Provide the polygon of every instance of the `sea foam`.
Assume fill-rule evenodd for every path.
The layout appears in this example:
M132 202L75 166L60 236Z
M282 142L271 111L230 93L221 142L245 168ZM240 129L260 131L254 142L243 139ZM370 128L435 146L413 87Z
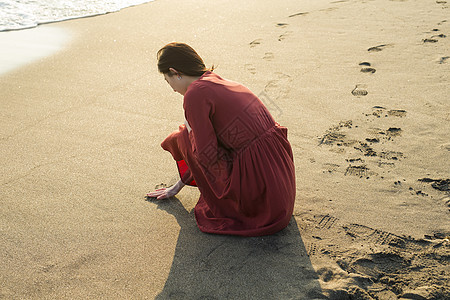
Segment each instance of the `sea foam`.
M31 28L41 24L54 22L83 17L99 15L117 11L123 8L145 3L153 1L151 0L106 0L102 1L76 0L0 0L0 31L14 30Z

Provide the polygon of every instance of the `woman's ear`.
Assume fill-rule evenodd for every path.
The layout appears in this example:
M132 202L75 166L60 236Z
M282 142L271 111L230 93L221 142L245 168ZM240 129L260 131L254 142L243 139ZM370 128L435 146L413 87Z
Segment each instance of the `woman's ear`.
M170 73L173 75L179 75L179 72L173 68L169 68Z

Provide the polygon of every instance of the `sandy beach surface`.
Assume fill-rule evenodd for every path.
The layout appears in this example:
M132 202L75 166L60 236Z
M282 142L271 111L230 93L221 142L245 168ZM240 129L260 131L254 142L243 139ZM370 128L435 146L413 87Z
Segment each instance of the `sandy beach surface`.
M429 0L256 1L159 0L110 14L41 26L67 34L65 46L53 55L40 58L0 75L0 299L431 299L449 299L450 174L450 2ZM263 100L277 121L288 128L296 165L297 195L294 215L288 228L271 237L245 238L204 234L197 229L192 211L200 193L188 186L175 198L167 201L146 201L143 195L161 184L171 185L179 179L171 155L160 148L160 142L183 121L182 98L171 90L156 69L156 51L172 40L188 43L223 77L243 83Z

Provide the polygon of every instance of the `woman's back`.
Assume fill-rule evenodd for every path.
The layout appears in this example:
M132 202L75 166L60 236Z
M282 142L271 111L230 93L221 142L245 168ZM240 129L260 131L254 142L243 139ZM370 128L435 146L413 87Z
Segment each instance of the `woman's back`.
M238 83L221 78L220 76L211 72L206 72L200 79L192 83L185 95L184 102L184 106L187 120L190 124L192 119L208 117L216 133L218 140L224 147L238 151L242 149L258 137L271 128L275 126L275 122L265 106L262 103L248 88ZM206 107L207 110L202 109L201 106Z

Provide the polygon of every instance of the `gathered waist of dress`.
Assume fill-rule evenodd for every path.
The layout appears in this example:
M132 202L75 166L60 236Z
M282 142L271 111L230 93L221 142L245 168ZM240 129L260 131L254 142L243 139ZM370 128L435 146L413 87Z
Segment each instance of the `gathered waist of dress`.
M267 136L273 133L279 129L285 128L283 127L277 123L274 124L274 125L263 132L250 141L242 147L239 149L237 149L235 153L238 154L242 153L242 152L251 147L256 143L262 140Z

